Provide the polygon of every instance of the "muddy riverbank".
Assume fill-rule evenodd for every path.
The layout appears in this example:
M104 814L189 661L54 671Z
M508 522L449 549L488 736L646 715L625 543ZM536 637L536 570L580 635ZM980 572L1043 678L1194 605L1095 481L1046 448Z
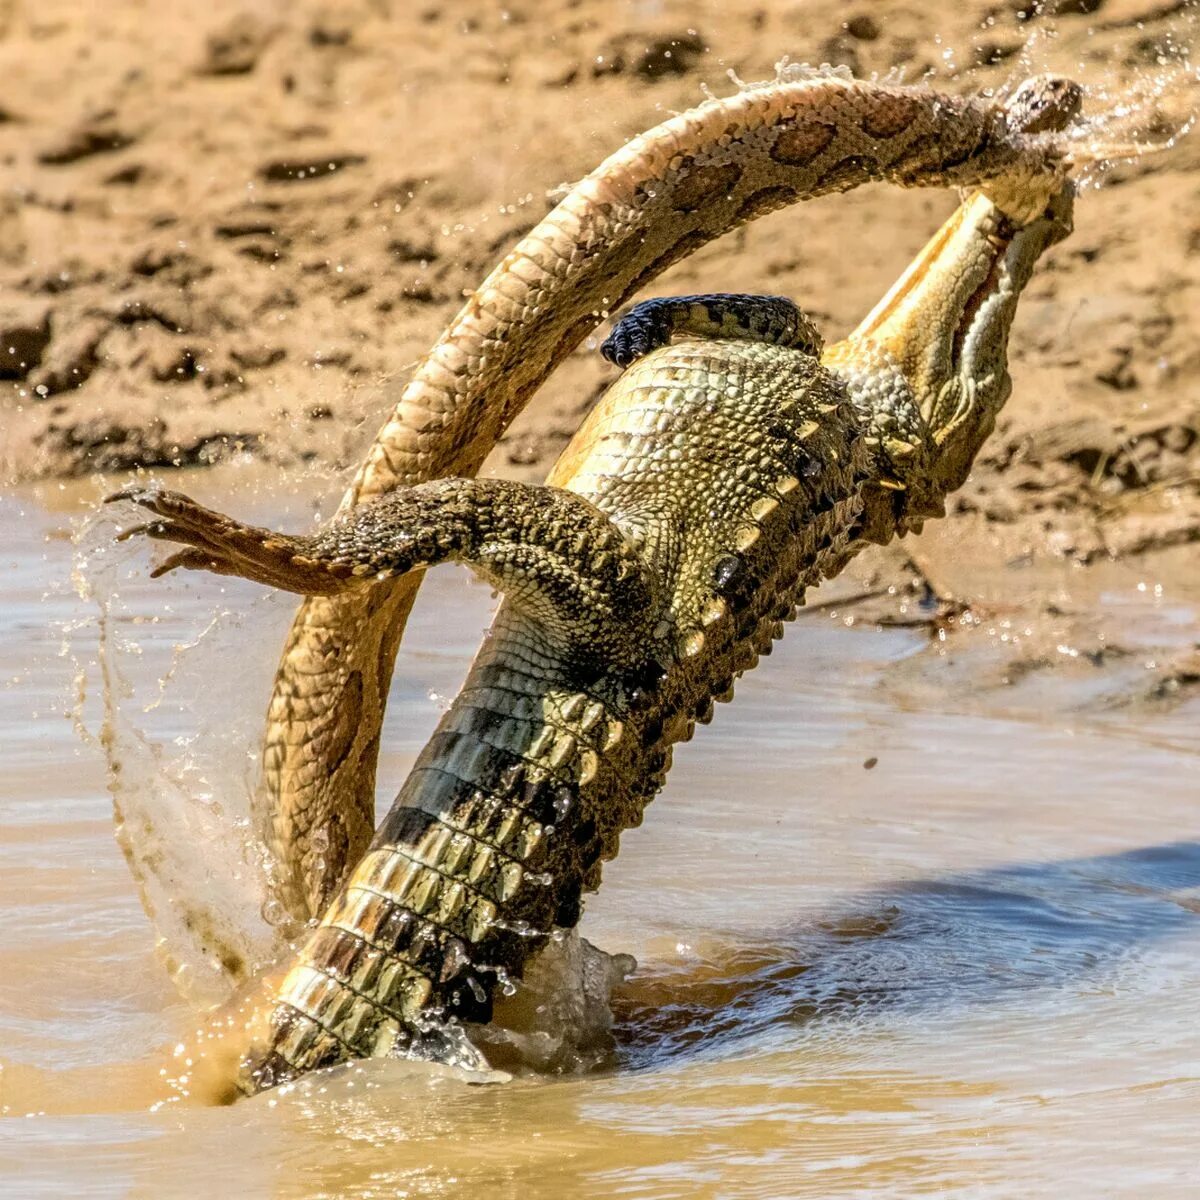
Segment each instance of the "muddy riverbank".
M1119 0L1035 4L976 0L932 13L903 3L769 2L734 10L715 3L610 4L595 0L551 0L550 4L249 4L217 0L201 14L130 1L98 8L63 1L0 9L0 64L10 85L0 118L4 244L0 251L0 473L12 480L259 458L286 468L309 462L337 471L354 462L407 374L476 281L552 205L555 188L582 175L628 136L701 99L701 86L728 88L727 71L749 79L768 77L780 56L934 79L952 88L996 87L1033 69L1058 69L1084 80L1097 107L1132 98L1153 137L1180 129L1196 100L1195 73L1186 63L1196 20L1188 4ZM950 518L980 522L1019 552L1083 561L1140 555L1200 539L1200 138L1184 137L1173 151L1122 166L1079 203L1076 234L1052 253L1025 299L1013 342L1015 397ZM655 290L759 290L792 294L836 337L865 313L953 204L952 196L874 188L774 215L673 269ZM493 455L493 470L539 478L612 373L589 342L570 358Z

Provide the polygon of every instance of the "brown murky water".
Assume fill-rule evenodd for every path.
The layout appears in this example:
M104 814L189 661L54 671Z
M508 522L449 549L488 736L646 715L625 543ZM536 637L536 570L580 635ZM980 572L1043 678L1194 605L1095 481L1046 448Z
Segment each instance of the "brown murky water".
M1200 826L1196 703L1161 712L1096 708L1076 675L1049 676L1030 694L972 693L968 659L943 670L918 631L849 628L825 615L802 618L709 730L681 752L670 782L588 905L583 932L604 949L634 953L641 967L616 998L617 1061L604 1073L477 1086L417 1064L374 1063L226 1109L161 1101L164 1052L196 1023L155 957L153 935L114 840L101 751L78 737L72 711L93 731L99 722L95 610L70 585L70 526L103 485L16 493L0 501L0 711L4 733L0 809L0 1194L17 1195L824 1197L831 1196L1195 1196L1200 1189L1195 1123L1200 1115ZM153 725L168 758L200 735L211 763L175 780L222 820L239 802L211 789L250 774L254 737L291 604L215 578L147 581L144 558L130 551L111 620L134 691L120 700L129 719ZM464 672L492 600L460 571L432 573L395 684L380 789L386 800ZM186 486L255 520L303 524L314 482L282 495L251 470L223 469ZM1130 628L1194 638L1196 615L1126 575L1094 599ZM218 611L228 612L198 651L178 659L170 699L143 713L181 644L194 641ZM188 858L210 872L214 896L233 887L212 848L198 840Z

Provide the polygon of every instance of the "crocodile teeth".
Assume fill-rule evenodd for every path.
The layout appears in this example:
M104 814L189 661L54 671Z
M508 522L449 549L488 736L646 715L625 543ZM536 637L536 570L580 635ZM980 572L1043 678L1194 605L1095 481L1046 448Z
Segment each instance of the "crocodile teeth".
M289 1062L299 1062L309 1049L314 1039L318 1027L310 1019L295 1021L279 1041L276 1048L278 1053Z
M517 837L516 854L523 861L529 861L540 844L544 835L543 826L535 822L529 822L523 826Z
M779 503L778 499L771 497L765 497L757 500L752 504L750 511L751 517L758 522L762 520L779 507Z
M357 875L364 885L376 891L382 890L392 856L383 851L376 851L368 854L361 860Z
M521 821L521 814L516 810L511 810L503 817L495 836L496 843L502 847L506 846L518 831Z
M457 834L452 837L442 859L442 865L444 870L451 874L457 874L461 867L474 850L474 843L472 839L463 834Z
M357 1042L362 1035L366 1027L370 1024L375 1010L369 1002L356 1000L350 1007L349 1016L343 1020L339 1036L351 1043Z
M432 982L424 977L416 977L408 980L400 987L400 1010L402 1015L410 1021L417 1017L426 1004L432 992Z
M490 847L481 846L477 851L469 867L467 874L468 881L473 884L477 883L492 869L495 859L495 853Z
M509 795L524 782L525 764L519 763L506 768L501 772L499 779L501 794Z
M593 702L587 706L583 714L580 724L584 732L590 732L605 715L605 711L602 705L597 702Z
M798 440L805 440L818 431L820 427L819 423L814 421L807 421L800 425L796 432L796 436Z
M550 765L556 769L563 767L575 754L577 745L575 739L569 735L564 734L556 740L549 757Z
M469 939L473 942L478 942L489 930L493 924L498 910L495 904L479 897L469 908L466 921L466 932Z
M464 944L460 938L450 937L446 942L443 954L443 960L438 982L445 983L455 978L469 963L469 958Z
M437 897L441 878L434 871L426 871L412 890L407 902L407 906L417 913L423 915Z
M707 627L711 626L721 619L727 612L727 604L722 598L712 598L705 603L700 615L701 624Z
M438 865L454 834L450 828L443 826L438 826L429 834L422 839L419 849L419 858L428 865Z
M598 771L599 759L596 753L590 750L586 750L581 753L580 760L580 772L579 781L581 785L589 783L596 775Z
M416 881L421 870L419 865L406 858L397 857L390 865L386 875L380 883L377 890L393 899L397 903L403 902L409 889Z
M394 1046L399 1035L399 1024L395 1019L390 1017L383 1020L377 1028L371 1054L375 1057L387 1057Z
M466 897L465 890L461 883L453 882L441 893L437 916L439 923L444 924L451 922L461 909Z
M742 527L735 535L734 543L735 549L739 552L743 552L749 549L757 542L761 532L757 527Z
M289 972L281 989L281 995L294 1007L305 1013L310 1013L318 1010L327 996L337 985L330 977L303 963Z
M549 752L555 740L555 732L550 726L544 726L528 749L530 756L534 758L541 758Z
M510 862L501 867L498 890L499 897L503 902L511 899L519 889L523 880L524 872L520 864Z

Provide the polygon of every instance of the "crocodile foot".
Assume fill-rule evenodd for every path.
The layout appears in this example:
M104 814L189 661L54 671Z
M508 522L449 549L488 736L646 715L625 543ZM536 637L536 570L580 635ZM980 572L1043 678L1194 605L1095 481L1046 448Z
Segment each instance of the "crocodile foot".
M203 570L222 575L241 577L300 594L326 594L342 590L351 583L352 568L320 560L312 555L311 539L290 536L243 523L201 505L180 492L132 486L106 497L105 503L130 501L154 514L156 519L125 529L117 537L121 541L139 536L185 544L185 548L174 553L150 573L156 578L178 568Z

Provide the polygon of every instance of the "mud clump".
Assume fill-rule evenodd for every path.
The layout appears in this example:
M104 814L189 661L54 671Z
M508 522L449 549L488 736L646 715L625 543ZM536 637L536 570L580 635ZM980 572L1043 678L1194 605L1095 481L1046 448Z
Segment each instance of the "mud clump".
M40 164L50 166L62 166L72 164L95 155L108 154L121 150L132 144L135 139L133 134L120 126L112 112L106 112L86 119L51 140L37 153L37 160Z
M693 29L678 34L648 37L634 33L623 34L608 40L595 57L592 70L593 76L632 74L644 80L653 81L672 76L684 76L691 72L708 48L702 36Z
M198 70L200 74L213 76L240 75L253 71L275 32L274 27L253 14L247 12L239 14L207 35L205 53Z
M65 467L60 474L77 476L95 472L115 472L145 467L172 468L215 465L241 454L253 454L258 448L256 435L217 433L186 444L172 441L165 422L157 422L147 426L128 427L98 419L65 426L51 423L38 443L38 450L51 455Z

